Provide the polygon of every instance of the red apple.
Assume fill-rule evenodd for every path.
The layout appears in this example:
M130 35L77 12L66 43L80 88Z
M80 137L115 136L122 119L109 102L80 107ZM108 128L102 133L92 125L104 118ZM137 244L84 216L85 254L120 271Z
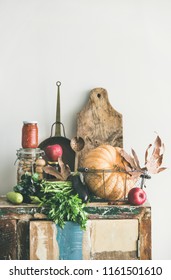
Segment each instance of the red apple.
M142 189L138 187L134 187L136 188L133 188L129 191L128 196L128 202L133 205L139 205L143 204L146 200L147 197L145 191Z
M55 145L50 145L45 148L45 153L49 160L52 161L57 161L59 156L60 157L61 157L63 152L62 147L58 144L53 144Z

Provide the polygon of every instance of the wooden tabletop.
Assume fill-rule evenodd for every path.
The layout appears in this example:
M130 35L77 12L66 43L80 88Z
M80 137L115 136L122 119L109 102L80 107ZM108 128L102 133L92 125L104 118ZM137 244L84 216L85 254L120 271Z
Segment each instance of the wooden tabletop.
M147 201L144 205L135 206L128 204L113 204L106 202L91 202L86 204L85 210L88 214L89 219L129 219L135 218L139 219L143 216L145 212L150 214L151 210L150 204ZM30 204L24 203L17 205L15 205L6 200L6 196L0 196L0 219L26 219L30 220L31 219L47 219L48 208L44 207L41 207L37 204Z

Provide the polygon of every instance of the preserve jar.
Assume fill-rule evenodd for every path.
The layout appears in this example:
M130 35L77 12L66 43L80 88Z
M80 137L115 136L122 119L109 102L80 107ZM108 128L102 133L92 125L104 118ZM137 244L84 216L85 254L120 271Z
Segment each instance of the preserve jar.
M35 121L25 121L23 122L22 133L22 148L31 148L33 149L38 147L38 129L37 122Z
M44 157L44 151L39 148L33 149L28 149L30 148L24 149L20 148L22 149L17 150L17 158L18 162L17 171L17 182L18 184L21 179L22 175L26 173L26 172L31 175L36 172L37 173L39 174L39 178L42 179L43 175L43 168L46 163L44 160L44 166L42 163L41 168L36 165L36 161L41 158L41 160L43 155Z

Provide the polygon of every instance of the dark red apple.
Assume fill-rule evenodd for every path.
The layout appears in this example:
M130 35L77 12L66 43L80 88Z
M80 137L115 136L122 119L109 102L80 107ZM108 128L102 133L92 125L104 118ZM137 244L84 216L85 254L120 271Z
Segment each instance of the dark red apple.
M128 202L133 205L139 205L143 204L146 200L147 197L145 191L142 189L138 187L134 187L136 188L133 188L129 191L128 196Z
M58 144L53 144L55 145L50 145L45 148L45 153L47 157L50 161L58 161L58 157L61 157L63 153L62 147Z

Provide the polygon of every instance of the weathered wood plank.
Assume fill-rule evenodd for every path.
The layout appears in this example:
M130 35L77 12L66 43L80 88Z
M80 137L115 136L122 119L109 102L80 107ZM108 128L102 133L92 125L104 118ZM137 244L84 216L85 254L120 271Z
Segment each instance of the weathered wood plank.
M96 206L96 204L89 204L91 205L87 205L85 209L88 214L90 220L91 219L127 219L134 218L132 219L138 218L142 216L144 212L144 207L140 206L122 205L107 205L107 204Z
M59 259L62 260L82 260L82 248L83 244L82 240L83 236L83 231L77 223L72 222L69 221L68 223L67 221L63 229L61 229L57 224L57 239L59 250Z
M85 154L90 150L104 143L119 147L123 147L123 134L122 115L113 108L110 103L108 98L108 94L106 90L102 88L94 88L90 93L88 102L85 106L77 115L77 137L81 137L85 140L85 145L82 151L78 154L79 160L79 166L82 166L82 160Z
M56 241L57 233L56 225L49 221L45 221L48 209L42 208L35 205L29 204L13 205L7 201L5 197L0 198L0 259L29 259L30 257L33 259L59 259L59 246ZM103 229L108 222L115 221L137 220L139 225L140 254L139 259L151 259L151 208L148 202L140 206L134 206L127 204L115 205L99 201L86 204L86 209L89 218L87 226L87 230L83 232L83 240L81 249L83 254L83 259L136 259L136 251L131 249L125 252L118 248L114 248L110 251L102 246L103 250L102 251L94 250L92 255L92 238L94 230L98 236L103 233ZM92 223L97 221L105 223L99 227L92 228ZM108 230L108 240L112 240L112 236L111 229ZM70 230L68 230L68 242L70 242ZM35 220L39 218L39 222ZM104 239L106 244L106 236ZM96 241L93 242L97 245Z
M17 242L16 233L16 221L14 220L0 220L0 260L16 260L17 258Z
M97 260L95 259L107 260L114 259L112 260L119 259L137 259L138 254L137 249L137 242L139 234L139 228L137 219L131 219L127 220L94 220L90 221L86 231L83 237L83 259L92 259ZM87 251L89 247L89 252Z
M31 221L30 224L30 259L33 260L55 260L59 258L59 252L57 243L56 238L56 226L53 222L49 221Z
M152 259L151 246L152 243L151 238L151 210L148 208L146 208L144 212L144 214L141 219L139 225L140 223L140 234L139 232L140 240L140 259L143 260L150 260Z
M20 260L28 260L29 258L29 221L27 220L18 220L17 223L17 257L18 255L17 259Z
M139 259L137 257L137 250L133 250L135 251L126 252L118 251L108 252L96 253L93 255L93 259L96 260L135 260Z
M6 196L0 196L0 218L1 220L5 219L10 220L21 220L40 219L46 219L46 215L47 211L48 210L43 207L39 207L38 205L22 203L23 204L17 205L13 204L8 201L7 202Z

